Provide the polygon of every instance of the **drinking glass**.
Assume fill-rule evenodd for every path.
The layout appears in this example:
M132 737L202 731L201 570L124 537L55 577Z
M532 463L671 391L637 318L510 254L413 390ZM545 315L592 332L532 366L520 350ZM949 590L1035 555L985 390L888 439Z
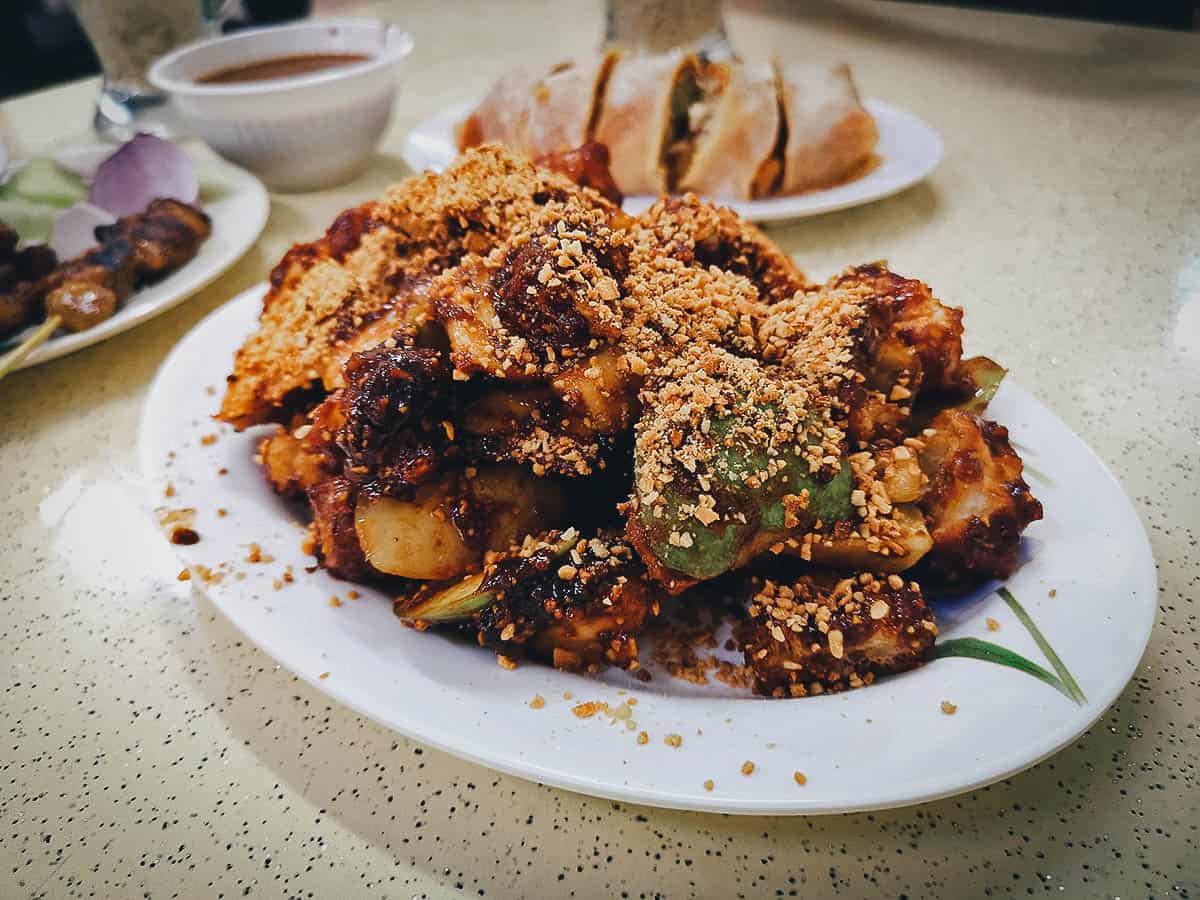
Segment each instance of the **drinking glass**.
M607 0L606 44L637 52L658 53L679 47L697 52L712 60L728 60L735 55L726 33L720 0Z
M93 129L104 138L120 141L127 140L140 130L166 137L179 135L179 124L172 114L168 99L147 82L146 73L150 64L160 56L184 43L215 34L228 10L228 0L70 0L70 5L94 48L101 64L103 80L93 119Z

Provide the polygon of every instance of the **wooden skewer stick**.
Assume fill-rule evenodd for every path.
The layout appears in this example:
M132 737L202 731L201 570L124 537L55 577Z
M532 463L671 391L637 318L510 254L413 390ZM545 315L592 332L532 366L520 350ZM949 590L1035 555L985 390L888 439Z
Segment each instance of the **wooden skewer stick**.
M56 331L61 324L61 317L57 315L51 315L24 341L0 360L0 380L10 373L35 349L39 346Z

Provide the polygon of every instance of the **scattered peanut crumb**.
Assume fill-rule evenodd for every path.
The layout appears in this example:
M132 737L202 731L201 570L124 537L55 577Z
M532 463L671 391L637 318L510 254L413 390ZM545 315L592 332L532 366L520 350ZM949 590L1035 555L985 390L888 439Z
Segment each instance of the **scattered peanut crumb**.
M1051 589L1048 593L1048 597L1052 598L1056 597L1057 591L1056 589Z
M168 498L174 497L176 492L173 483L168 482L164 490L164 496Z
M517 668L517 663L515 659L504 655L498 655L497 658L498 664L502 667L508 670L513 670Z
M536 694L534 698L528 704L531 709L542 709L545 705L545 701L541 694Z
M941 710L944 714L949 715L955 714L957 710L957 706L949 701L943 700L940 705Z
M993 618L989 617L986 620L986 626L989 631L999 631L1000 626L997 620Z
M206 446L211 446L217 441L218 435L214 433L201 436L200 441L201 445Z
M191 576L190 570L184 567L177 576L177 580L183 582L190 580Z
M355 590L352 589L347 592L347 597L351 600L355 600L359 599L361 595Z
M703 785L705 790L711 792L714 788L714 781L711 779L709 779L704 781Z
M228 470L226 467L222 467L217 470L217 474L220 476L224 476L228 474Z
M682 737L678 734L673 733L665 736L665 743L669 746L676 748L680 747L682 743Z
M223 517L227 516L227 510L223 508L219 508L216 510L218 517Z
M327 679L330 675L331 674L327 671L320 674L319 679L323 680Z
M748 760L741 765L741 773L746 776L752 775L755 770L755 763Z
M274 557L268 554L263 553L261 546L255 542L248 545L248 552L245 561L249 563L269 563L274 561Z
M572 708L573 714L578 718L589 718L595 715L600 709L600 704L591 701L582 702Z
M643 745L647 744L649 740L649 734L645 731L641 731L637 736L636 740L638 744Z
M802 786L807 783L807 776L799 770L795 771L793 776L794 780L798 785Z
M330 597L329 602L329 606L337 608L343 606L338 596L335 595Z
M568 691L569 692L564 692L563 697L564 700L569 700L573 698L573 694L572 693Z

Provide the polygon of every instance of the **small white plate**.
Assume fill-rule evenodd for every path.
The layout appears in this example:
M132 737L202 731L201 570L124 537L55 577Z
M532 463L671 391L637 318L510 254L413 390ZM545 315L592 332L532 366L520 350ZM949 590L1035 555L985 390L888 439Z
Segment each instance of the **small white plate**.
M781 221L817 215L868 203L892 195L921 181L933 172L943 157L943 144L937 133L916 116L881 101L865 100L864 105L876 120L880 137L875 153L881 158L877 166L861 178L833 188L795 195L748 201L715 199L747 219L756 222ZM477 104L461 102L421 121L406 137L402 152L405 162L417 172L425 170L441 171L457 157L454 129ZM626 212L637 215L656 199L648 196L628 196L623 206Z
M219 581L192 580L254 643L314 686L366 716L435 747L507 773L588 794L658 806L733 813L812 814L894 807L963 792L1014 774L1062 748L1093 724L1131 678L1146 645L1156 610L1156 577L1147 539L1132 505L1102 463L1057 417L1009 378L1000 389L991 411L1022 446L1034 492L1045 503L1046 519L1028 529L1024 564L1007 584L1081 686L1087 699L1079 704L1023 672L974 659L942 659L860 690L796 700L762 700L715 683L700 689L660 673L644 685L618 670L590 678L526 662L513 672L498 668L492 652L467 642L404 628L393 615L388 596L332 578L301 552L300 510L274 496L252 456L265 428L238 434L211 421L235 350L257 323L262 287L247 291L200 323L167 357L150 391L141 423L140 456L154 508L194 508L198 544L178 548L187 564L224 574ZM943 642L968 635L992 641L1050 668L1050 663L992 585L965 598L935 601ZM571 708L582 700L619 704L635 696L633 731L603 715L577 719ZM256 564L245 561L252 542L273 560ZM290 565L294 583L273 587ZM664 742L668 733L682 736L677 750ZM756 763L752 776L740 774L745 760ZM958 705L955 714L942 712L942 700ZM540 710L528 705L539 693L546 701ZM808 778L803 788L792 777L798 770Z
M270 205L266 189L256 177L243 169L209 154L196 162L204 211L212 218L212 233L192 260L157 283L141 288L128 298L113 316L90 329L74 333L60 332L32 352L17 368L23 369L69 354L132 328L172 308L209 284L233 266L254 244L266 223ZM0 355L15 347L36 327L36 323L27 329L0 341ZM91 162L82 149L79 154L81 170Z

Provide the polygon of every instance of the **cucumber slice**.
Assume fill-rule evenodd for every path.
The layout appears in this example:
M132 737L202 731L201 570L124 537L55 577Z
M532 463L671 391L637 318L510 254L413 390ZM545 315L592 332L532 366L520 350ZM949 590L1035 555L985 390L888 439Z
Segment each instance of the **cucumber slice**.
M61 213L62 209L21 198L0 198L0 219L16 231L22 243L44 243L49 241L54 222Z
M35 157L14 172L0 188L0 199L8 200L19 199L62 209L87 199L87 189L79 177L60 168L49 158Z
M811 475L807 459L788 452L773 456L766 447L740 440L728 440L736 423L733 416L712 422L706 438L714 444L716 464L712 467L711 494L723 519L705 527L698 520L681 518L680 507L697 506L701 492L696 482L681 473L678 481L662 490L661 514L655 517L653 504L640 503L640 518L652 551L668 568L698 580L711 578L742 565L771 543L811 529L817 520L831 522L850 518L854 512L850 499L854 479L848 464L844 464L830 481L820 481ZM808 492L808 505L792 528L788 528L784 497ZM772 461L784 467L765 483L752 488L745 482L750 476L768 469ZM679 546L680 532L687 531L688 546Z

